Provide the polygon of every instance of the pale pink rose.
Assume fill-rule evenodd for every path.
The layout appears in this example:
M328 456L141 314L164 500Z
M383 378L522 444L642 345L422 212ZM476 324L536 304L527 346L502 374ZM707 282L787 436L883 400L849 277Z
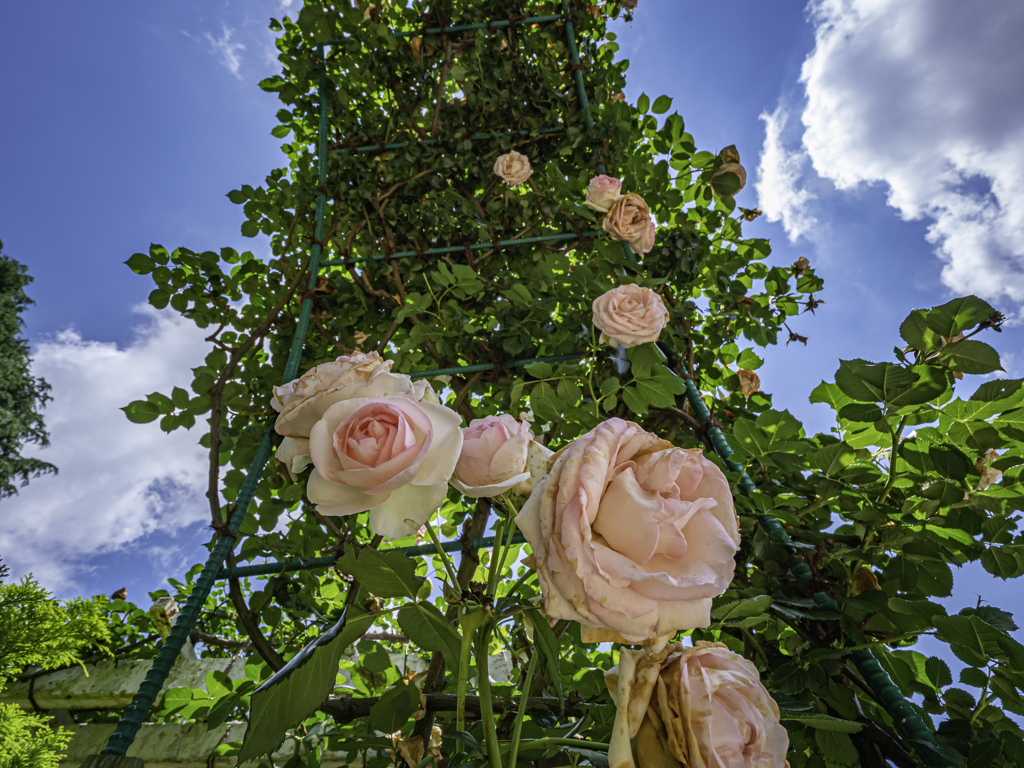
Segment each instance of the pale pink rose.
M512 150L508 153L499 156L496 160L494 166L494 172L506 182L514 187L527 181L532 173L529 158L525 155Z
M647 237L653 247L653 234L651 230L652 225L649 208L641 196L634 193L626 193L613 202L608 212L602 221L602 226L610 235L613 240L626 242L631 244L638 241L642 244Z
M473 420L467 428L461 429L464 439L461 454L450 483L465 495L476 498L497 496L530 478L527 466L528 450L533 437L529 423L518 421L510 415L504 414Z
M299 438L285 437L275 454L276 459L285 466L290 477L293 482L297 480L300 473L312 462L309 452L309 441L305 438Z
M622 196L620 192L622 184L621 180L605 175L598 175L591 179L586 195L585 206L601 213L607 213L614 202Z
M631 423L613 417L558 452L548 474L538 482L516 520L532 549L548 617L578 621L587 627L613 631L625 642L639 642L655 636L709 625L712 600L730 585L740 539L737 519L728 482L722 472L697 449L681 449Z
M333 404L312 428L309 439L309 448L315 471L311 473L307 486L307 496L321 515L342 516L369 510L369 526L377 533L389 539L411 535L432 516L446 497L448 483L459 456L463 440L459 426L462 419L453 411L436 403L418 402L408 395L377 398L352 398Z
M620 648L620 663L606 673L605 679L617 709L608 755L611 768L635 768L630 739L635 739L636 761L641 768L685 766L689 768L787 768L788 732L780 721L780 710L761 682L756 666L721 643L699 641L691 648L675 642L657 653Z
M340 357L336 360L312 368L296 380L275 388L271 405L280 413L274 426L277 432L285 437L307 438L312 427L332 404L354 397L380 397L394 395L409 395L415 399L438 403L439 399L426 381L413 382L408 375L389 373L394 361L383 359L376 351L368 354L359 353Z
M614 346L632 347L645 343L656 341L669 320L669 313L660 296L653 290L630 283L613 289L594 300L592 307L594 325L602 331L601 342Z
M650 222L648 227L643 233L640 239L633 241L629 243L630 250L637 255L641 255L649 253L653 248L655 242L656 232L656 227L654 223Z

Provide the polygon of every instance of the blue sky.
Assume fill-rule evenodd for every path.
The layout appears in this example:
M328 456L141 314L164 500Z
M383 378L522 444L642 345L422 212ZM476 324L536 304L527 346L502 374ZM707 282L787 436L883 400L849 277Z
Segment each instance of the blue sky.
M133 600L205 557L205 510L198 433L165 435L154 425L131 426L116 408L149 392L189 385L189 370L205 355L202 335L173 314L139 310L152 286L121 263L153 242L202 250L229 246L266 253L264 242L241 237L242 213L224 195L245 183L256 185L283 160L271 132L278 103L255 85L275 70L269 16L280 17L299 2L255 1L208 3L19 4L8 9L0 33L0 68L16 75L0 82L0 233L6 252L29 265L37 305L26 316L38 371L54 384L54 401L46 412L54 445L40 455L62 467L59 477L39 480L0 507L0 554L19 572L33 571L60 594L109 593L126 584ZM773 240L773 263L787 265L806 255L826 282L823 307L791 324L809 343L772 348L760 373L764 388L814 430L828 428L828 413L806 402L811 388L834 373L839 358L889 359L901 319L914 307L932 306L960 293L979 292L1007 314L1019 319L1024 289L1024 106L1017 94L1023 67L1024 7L1016 0L979 0L966 15L959 0L740 0L726 4L704 0L641 0L634 23L613 25L630 65L627 96L668 94L703 150L737 144L751 180L738 201L767 213L745 232ZM1013 588L974 568L960 572L950 608L973 604L978 593L1003 608L1024 608ZM1008 375L1024 376L1024 331L1014 325L985 339L1001 350Z

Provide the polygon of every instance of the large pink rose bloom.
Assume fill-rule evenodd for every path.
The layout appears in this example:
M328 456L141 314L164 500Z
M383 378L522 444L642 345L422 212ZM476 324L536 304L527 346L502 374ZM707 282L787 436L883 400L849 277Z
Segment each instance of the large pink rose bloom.
M560 451L547 475L537 483L516 521L532 548L545 602L545 611L550 617L577 621L587 627L608 631L605 638L633 643L680 630L709 626L712 598L725 591L732 579L739 540L738 523L729 486L722 472L697 449L680 449L631 423L613 417Z
M370 527L385 538L397 538L413 534L432 516L444 500L463 442L459 415L444 406L401 396L345 400L332 405L312 428L309 439L309 449L315 469L308 480L307 495L320 514L331 516L349 515L369 510Z
M529 479L530 475L527 465L529 447L533 437L529 423L518 421L508 414L473 420L468 427L462 430L464 440L461 454L450 483L457 489L468 496L476 498L497 496Z
M656 341L669 320L669 313L661 297L651 289L632 284L616 287L594 300L592 307L594 325L602 331L601 342L614 346L632 347L641 344Z
M688 648L677 642L656 653L621 648L619 664L604 675L617 709L608 755L611 768L635 768L630 739L634 739L638 768L786 768L789 734L780 722L780 710L761 682L756 666L722 644L701 641Z
M633 193L626 193L614 201L602 221L602 228L608 232L613 240L622 241L629 243L640 242L641 251L646 237L653 248L653 233L649 207L640 195Z

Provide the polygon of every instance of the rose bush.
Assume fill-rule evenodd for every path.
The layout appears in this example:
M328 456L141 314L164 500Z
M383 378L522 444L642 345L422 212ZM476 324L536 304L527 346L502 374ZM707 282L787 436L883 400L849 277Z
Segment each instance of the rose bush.
M660 296L653 290L633 284L616 287L595 299L592 305L594 325L602 332L600 342L615 346L632 347L645 343L656 341L669 320L669 313Z
M681 449L629 422L613 417L558 452L549 473L538 483L515 521L531 546L548 617L578 621L586 628L585 639L620 638L625 642L640 642L659 635L709 625L712 598L722 593L731 583L740 533L728 483L722 472L697 449Z
M473 420L462 432L464 438L461 453L450 483L457 489L468 496L476 498L497 496L531 478L527 467L529 446L534 439L529 422L521 422L506 414Z
M499 156L496 160L494 166L494 172L506 182L511 185L516 186L526 182L532 173L529 157L513 150L508 153Z
M675 642L657 653L621 648L619 664L606 672L605 679L617 712L608 755L611 768L635 768L630 739L636 738L636 757L640 768L785 768L790 736L780 721L780 710L760 681L757 667L722 644L699 641L693 648Z
M462 446L461 417L446 407L430 402L417 402L413 397L397 395L377 398L352 398L333 404L312 428L309 439L310 455L315 468L307 482L307 496L321 515L344 516L369 510L370 527L385 538L398 538L412 534L433 515L443 501Z
M650 252L653 247L655 236L655 227L651 220L649 207L642 197L634 193L626 193L614 201L602 221L603 229L609 233L613 240L627 242L631 250L638 255Z

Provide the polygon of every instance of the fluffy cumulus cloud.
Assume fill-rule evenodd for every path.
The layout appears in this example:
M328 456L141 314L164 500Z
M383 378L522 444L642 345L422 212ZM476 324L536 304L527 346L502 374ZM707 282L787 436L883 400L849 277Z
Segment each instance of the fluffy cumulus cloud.
M889 202L906 220L927 220L929 238L943 264L942 279L952 290L1024 302L1024 101L1017 96L1024 70L1024 5L1018 0L984 0L975 4L955 0L813 0L808 7L817 42L803 65L802 80L806 93L802 147L818 175L845 191L863 184L884 184ZM782 150L764 161L770 174L799 192L795 174L800 157ZM786 215L784 205L771 214L783 220L793 237L803 231L805 219ZM769 137L780 116L766 119Z
M36 479L16 496L3 501L3 522L0 526L0 555L17 575L32 571L48 588L73 593L76 578L91 557L124 548L153 533L173 533L207 518L204 451L197 443L202 426L166 434L156 424L132 425L118 408L153 391L169 393L173 386L189 387L192 366L200 365L208 347L200 330L177 314L139 307L145 317L132 344L121 349L114 344L86 340L71 329L37 345L34 351L34 373L47 379L54 389L45 413L52 444L36 454L59 467L59 475Z
M818 221L808 208L808 203L815 198L814 194L802 186L801 180L807 160L806 151L787 148L784 138L790 114L785 106L780 104L774 112L765 112L759 117L765 124L766 135L758 170L758 179L755 185L759 203L769 221L781 221L791 241L795 242L802 237L810 237Z

